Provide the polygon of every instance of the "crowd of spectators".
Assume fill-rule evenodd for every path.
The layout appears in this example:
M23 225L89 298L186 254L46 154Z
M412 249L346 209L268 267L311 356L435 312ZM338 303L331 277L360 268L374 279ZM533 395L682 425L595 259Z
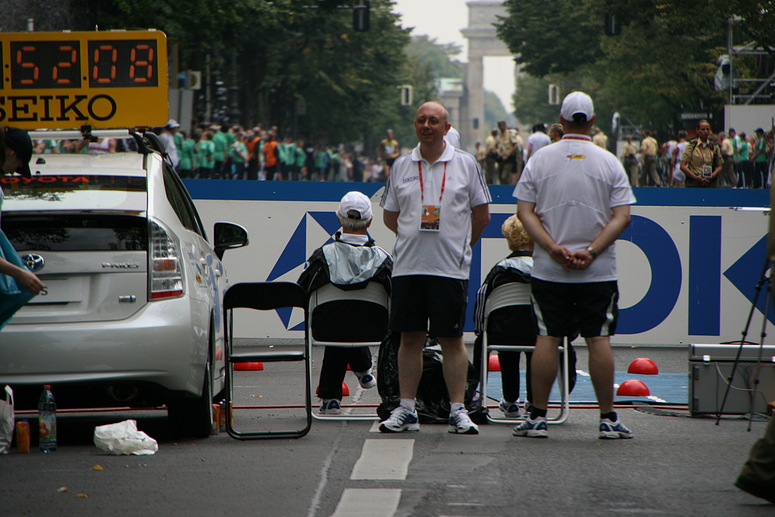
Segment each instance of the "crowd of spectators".
M177 121L172 120L157 130L181 178L282 181L328 181L385 182L387 165L384 157L373 158L340 145L325 145L281 135L276 125L266 130L260 125L249 130L240 125L217 125L198 127L189 132L181 131ZM623 162L632 186L683 187L686 182L680 166L682 151L697 136L695 131L670 133L665 141L658 142L655 133L645 130L628 135L618 150L610 148L612 143L599 128L594 128L592 136L596 144L615 152ZM769 188L775 165L773 146L773 132L759 128L750 133L730 131L710 135L711 145L718 145L724 161L721 172L711 186L734 188ZM485 143L477 142L475 154L490 184L515 184L531 153L530 145L524 143L517 129L506 127L494 130ZM99 139L95 141L64 140L60 141L41 140L35 142L35 152L86 153L107 153L125 150L121 146L132 145L131 141ZM548 131L551 143L562 138L553 125ZM540 124L533 128L533 133L543 137L547 130ZM508 149L513 149L516 160L508 161ZM503 140L507 140L512 144L504 151Z

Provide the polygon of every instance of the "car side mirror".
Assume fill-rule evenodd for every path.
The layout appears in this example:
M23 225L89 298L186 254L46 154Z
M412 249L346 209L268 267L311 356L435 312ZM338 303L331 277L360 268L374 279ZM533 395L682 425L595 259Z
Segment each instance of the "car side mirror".
M249 245L248 233L246 229L239 225L227 222L219 222L214 224L214 232L215 252L219 259L222 259L224 254L227 249L233 249L243 247Z

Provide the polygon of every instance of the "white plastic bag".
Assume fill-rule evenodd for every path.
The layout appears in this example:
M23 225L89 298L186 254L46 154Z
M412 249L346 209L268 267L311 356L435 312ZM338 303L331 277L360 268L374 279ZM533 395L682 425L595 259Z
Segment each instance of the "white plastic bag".
M142 455L151 455L158 451L158 445L156 441L145 433L137 430L137 426L136 421L131 419L122 422L95 427L94 442L96 446L106 452L117 455L125 454Z
M13 392L10 386L6 385L5 388L6 400L0 400L0 454L6 454L10 451L15 423L14 414L14 407Z

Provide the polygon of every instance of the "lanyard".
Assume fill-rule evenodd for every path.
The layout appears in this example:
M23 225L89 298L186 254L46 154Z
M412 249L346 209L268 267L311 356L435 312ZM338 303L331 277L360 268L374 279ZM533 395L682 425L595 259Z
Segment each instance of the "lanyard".
M704 154L704 147L701 142L697 142L699 143L695 146L695 149L699 149L701 157L702 163L703 165L706 161ZM709 158L707 161L712 161L713 155L713 151L709 149Z
M421 191L421 202L424 203L424 184L422 168L422 162L418 160L418 167L419 179ZM440 207L445 188L447 167L447 162L443 162L444 164L444 170L439 199L439 205Z

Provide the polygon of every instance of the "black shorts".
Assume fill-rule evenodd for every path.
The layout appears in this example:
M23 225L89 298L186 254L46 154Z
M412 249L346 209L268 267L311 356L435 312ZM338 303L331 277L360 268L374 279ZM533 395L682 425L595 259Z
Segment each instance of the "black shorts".
M426 331L433 337L440 338L461 336L463 331L468 293L468 281L464 280L428 275L395 276L392 280L392 299L390 319L390 329L395 332L405 332Z
M538 326L538 335L559 337L570 335L577 329L583 337L611 336L615 334L618 317L618 287L616 281L581 283L564 283L550 282L531 278L532 301Z
M393 164L396 159L397 158L386 158L385 161L386 165L392 167Z

